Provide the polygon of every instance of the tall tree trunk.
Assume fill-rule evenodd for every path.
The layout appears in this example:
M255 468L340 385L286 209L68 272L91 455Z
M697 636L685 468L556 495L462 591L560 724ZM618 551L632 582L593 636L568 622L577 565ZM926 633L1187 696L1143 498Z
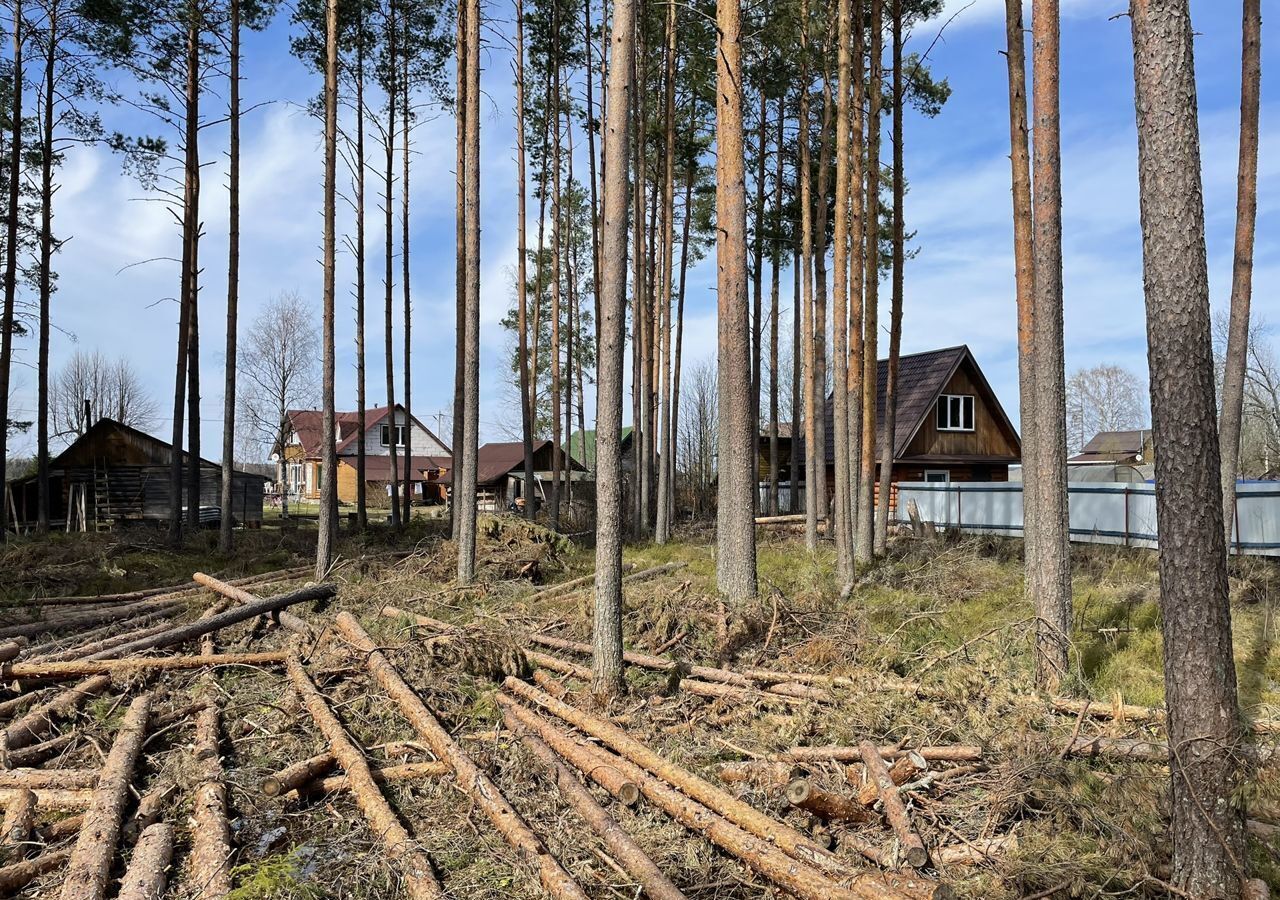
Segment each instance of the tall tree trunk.
M596 503L597 532L593 638L592 691L599 697L610 697L623 691L622 597L621 574L624 521L622 448L623 369L625 348L628 233L628 170L635 39L635 0L614 0L612 31L612 58L608 73L608 101L604 139L603 202L601 234L601 278L596 433L597 498Z
M233 505L236 392L236 375L239 279L239 189L240 165L239 152L240 100L239 90L240 68L240 0L231 0L229 30L229 190L227 320L225 366L220 527L220 547L223 553L230 553L233 546Z
M850 54L852 62L850 160L850 244L848 360L844 388L847 400L849 447L849 533L851 565L857 562L856 546L858 530L863 514L861 483L863 458L862 435L864 412L862 398L866 364L863 329L865 312L865 240L866 226L864 153L864 102L866 95L864 40L865 0L854 0L852 21L858 25L852 29Z
M355 218L356 230L355 253L356 275L356 311L355 334L357 389L356 488L357 528L363 532L368 527L368 509L366 463L366 435L367 425L365 309L366 301L365 265L366 261L365 208L365 115L364 88L365 68L363 39L356 39L355 105L357 119L356 128ZM363 6L357 6L356 32L361 35L364 31Z
M557 47L551 51L555 57L551 67L551 92L549 97L547 114L552 124L551 188L552 192L551 287L550 383L552 444L551 483L549 525L558 530L560 522L561 482L560 450L562 446L561 419L561 343L561 299L563 234L561 167L562 148L560 118L561 68ZM552 0L552 34L559 34L559 0Z
M409 56L406 52L403 60L401 89L402 97L402 179L401 192L402 204L401 271L404 326L403 337L403 370L405 421L404 436L404 474L402 500L402 522L406 525L411 524L412 514L411 505L413 497L413 470L411 391L412 374L411 363L411 339L412 305L410 275L410 108ZM406 16L406 43L408 38Z
M834 108L831 73L824 62L823 81L823 113L819 138L819 155L815 182L816 194L812 228L814 363L814 374L816 394L815 435L814 451L818 454L815 486L815 497L822 517L827 519L830 528L827 469L825 462L827 438L826 414L827 360L827 329L828 293L826 256L827 252L826 230L828 213L826 200L831 171L833 112Z
M517 316L518 344L517 359L519 381L524 470L523 496L525 517L532 522L536 514L536 495L534 490L533 415L529 362L528 301L527 280L526 168L524 73L524 37L523 0L516 0L515 13L516 61L517 189Z
M52 230L52 204L54 192L53 178L55 77L56 51L59 39L57 3L49 3L46 26L45 69L44 73L41 136L41 217L38 282L39 298L39 342L37 372L38 386L37 419L37 480L38 484L37 533L46 534L49 530L51 501L49 459L49 370L50 316L52 285L52 256L54 249Z
M752 433L750 383L750 326L746 279L746 210L742 102L743 68L740 0L717 0L718 50L717 56L716 185L718 328L718 385L719 399L717 521L717 588L728 600L740 602L755 598L757 591L752 462L758 443L757 433Z
M677 73L677 6L669 3L666 22L666 61L664 107L663 231L661 257L660 287L656 295L659 304L661 373L659 394L661 407L660 444L657 450L658 462L657 511L655 538L658 543L666 543L671 533L671 480L674 472L671 405L671 306L674 253L675 111L675 85Z
M598 175L595 137L597 125L595 114L594 83L592 48L591 0L584 0L584 41L586 88L587 138L588 148L592 260L593 293L596 321L599 322L599 302L601 287L601 269L599 223L600 211L598 193ZM585 451L585 432L583 446Z
M7 186L7 212L3 311L0 317L0 542L6 541L9 524L9 511L7 470L9 407L15 310L18 249L18 226L23 148L22 132L24 79L23 66L23 51L26 38L22 0L14 0L13 12L12 81L10 148L10 178Z
M337 500L335 386L335 343L336 193L338 73L338 0L326 0L326 25L324 91L323 265L323 281L322 452L321 492L316 561L316 580L323 580L327 575L332 561L338 534Z
M851 0L837 0L837 73L835 159L835 198L833 240L834 245L832 293L833 335L833 436L834 488L832 524L835 538L838 575L843 583L851 582L853 574L850 465L850 436L848 429L847 363L848 359L848 302L850 171L851 7Z
M760 91L759 120L756 138L757 150L754 206L751 214L754 230L752 270L751 355L751 424L753 437L752 470L752 495L753 509L759 511L760 458L759 442L762 432L761 423L763 312L763 269L765 201L765 179L767 155L767 96L763 86Z
M670 424L671 432L666 443L670 464L668 484L668 505L671 527L673 531L677 513L676 496L677 471L676 467L677 443L677 434L679 423L685 292L686 288L693 199L693 187L697 170L697 160L688 160L686 166L687 170L685 182L681 248L674 329L674 346L672 372Z
M459 538L459 518L457 513L459 466L459 459L464 443L464 415L463 402L465 374L465 330L466 314L465 191L464 162L465 154L466 64L466 3L459 2L455 5L457 14L455 47L456 65L456 88L455 111L456 130L455 213L455 368L452 432L452 463L449 511L451 537L456 542Z
M804 376L803 351L801 273L802 261L800 229L797 221L793 222L792 273L793 277L792 296L792 334L791 351L792 373L791 380L790 449L790 486L788 512L795 515L800 512L800 461L798 457L803 425L802 401ZM796 179L796 190L798 195L799 173L797 164Z
M1023 486L1036 492L1037 526L1042 538L1032 576L1032 591L1037 601L1037 683L1054 692L1067 672L1071 626L1071 578L1068 540L1061 225L1061 181L1059 111L1059 13L1057 0L1034 0L1033 5L1033 185L1034 345L1036 373L1036 438L1034 466Z
M824 448L819 439L818 423L823 415L819 398L820 386L817 379L817 333L813 283L813 210L811 160L812 132L810 110L809 36L811 27L809 0L801 0L799 130L799 181L801 250L799 264L802 270L802 294L801 298L804 362L804 424L806 513L805 534L806 549L813 553L817 548L817 526L824 500L818 488L820 473L824 465Z
M385 167L384 172L384 254L384 337L385 373L389 429L389 521L392 528L399 528L401 524L395 389L394 334L394 157L396 130L397 72L393 62L388 71L387 124L384 134ZM389 56L393 61L397 53L396 3L392 0L389 6L387 29Z
M646 316L646 269L644 216L646 179L646 131L643 63L646 55L642 23L645 0L637 0L636 47L632 63L634 70L631 89L637 93L633 103L635 136L634 145L634 171L632 175L634 218L632 225L634 239L632 318L633 337L632 346L633 377L632 381L633 411L632 453L633 457L632 514L632 534L638 538L645 534L647 527L647 494L645 438L644 432L647 422L644 398L647 391L644 375L645 346L647 342Z
M1220 430L1224 531L1229 545L1235 517L1235 485L1238 474L1250 312L1257 202L1261 60L1260 55L1261 21L1260 0L1243 0L1242 45L1241 114L1238 169L1236 231L1229 322L1222 392L1222 408Z
M191 202L186 211L189 218L187 237L190 248L186 282L184 286L188 308L187 429L187 509L186 522L189 529L196 530L200 526L201 486L200 356L199 329L199 262L201 173L199 152L200 50L200 37L203 30L203 13L198 0L192 0L192 20L189 25L187 71L189 105L185 125L185 137L188 153L186 161L190 170Z
M459 525L457 582L468 585L475 576L476 506L479 393L480 233L479 203L480 199L480 0L466 0L466 74L467 78L464 185L465 193L466 304L464 394L464 434L460 494L463 503Z
M870 0L870 28L867 137L866 190L864 198L864 262L865 278L863 312L863 359L861 456L857 507L858 517L855 545L855 562L866 564L874 557L875 493L877 469L878 367L879 224L880 162L880 123L883 91L882 48L883 0Z
M1034 346L1034 275L1030 156L1028 140L1025 47L1022 0L1006 0L1006 28L1009 98L1016 302L1018 326L1020 415L1024 467L1023 491L1024 589L1027 601L1035 608L1037 603L1031 574L1037 567L1038 551L1042 538L1038 525L1035 491L1028 489L1026 462L1036 457L1036 366Z
M777 115L777 139L775 159L773 210L771 245L770 332L769 471L768 511L770 515L777 515L779 511L779 332L780 275L783 184L783 156L785 109L784 96L779 96Z
M565 284L565 318L566 322L564 383L564 411L563 434L564 442L558 462L563 462L564 478L564 501L566 512L571 513L573 498L572 473L566 446L572 433L572 423L574 383L574 361L576 353L577 314L576 303L576 230L566 214L566 244L564 248ZM566 183L571 189L574 182L573 171L573 157L574 153L572 117L567 107L565 113L566 147Z
M884 417L881 429L885 439L880 449L879 493L877 500L878 509L875 525L875 552L882 555L886 550L892 486L892 475L895 447L896 410L904 284L904 181L903 130L904 92L902 60L903 30L903 13L902 0L892 0L892 58L894 91L892 101L893 129L892 152L893 160L892 183L893 201L892 272L889 350L885 395Z
M1239 794L1242 732L1239 719L1221 499L1219 447L1214 427L1215 402L1192 28L1188 1L1136 2L1130 4L1134 48L1140 200L1156 478L1157 515L1161 524L1159 564L1172 793L1173 884L1187 895L1234 899L1241 895L1241 881L1247 861L1242 807L1232 800Z

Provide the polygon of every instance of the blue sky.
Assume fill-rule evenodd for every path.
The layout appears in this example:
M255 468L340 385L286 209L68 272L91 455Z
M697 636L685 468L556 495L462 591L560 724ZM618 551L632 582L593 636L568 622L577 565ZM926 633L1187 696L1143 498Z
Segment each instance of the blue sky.
M932 52L934 74L949 77L953 95L938 119L906 119L907 221L920 252L906 267L903 352L964 343L970 344L1011 415L1018 414L1003 19L1004 0L948 0L948 13L960 11ZM1068 369L1107 362L1146 372L1130 34L1123 0L1063 0L1062 101L1066 347ZM178 232L169 212L146 196L105 150L85 149L69 153L57 199L55 231L71 238L60 255L51 352L54 370L79 347L128 356L165 411L152 430L167 434L175 347L177 266L170 262L141 262L178 254ZM301 108L320 81L287 53L285 19L245 42L245 107L266 100L243 124L241 321L246 327L265 300L282 291L297 290L320 311L321 159L318 124ZM429 427L448 434L453 392L454 134L452 118L439 115L416 128L411 183L414 409ZM494 39L485 57L482 139L482 439L505 439L515 419L505 365L508 337L498 323L509 304L515 251L514 137L509 56ZM1212 300L1225 308L1230 284L1238 127L1240 29L1238 4L1193 0ZM216 455L221 428L226 276L225 133L221 125L205 132L201 310L204 455ZM1264 319L1280 320L1275 291L1280 282L1280 121L1268 78L1276 69L1275 33L1264 21L1262 134L1254 309ZM686 315L686 366L710 355L715 343L714 259L705 259L690 274ZM354 407L352 260L339 261L338 406ZM382 242L370 209L368 342L380 348ZM14 405L19 419L35 408L34 341L20 341ZM382 360L370 357L370 406L381 402ZM155 128L144 120L118 111L110 124L125 131ZM927 48L938 28L922 25L907 50ZM489 3L494 29L504 29L507 5ZM784 330L790 319L789 275L783 276ZM205 102L213 114L226 103L221 86ZM32 438L19 436L14 451L31 451Z

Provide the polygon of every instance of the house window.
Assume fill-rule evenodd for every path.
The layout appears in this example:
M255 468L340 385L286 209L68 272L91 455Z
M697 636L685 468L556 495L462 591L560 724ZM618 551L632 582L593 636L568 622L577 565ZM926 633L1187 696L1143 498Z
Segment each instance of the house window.
M974 395L955 395L943 394L938 398L936 418L936 426L939 431L974 431Z
M924 480L928 483L950 483L950 475L948 470L924 470Z
M303 484L303 466L298 463L291 463L288 467L288 472L287 481L289 489L292 493L299 493Z
M395 431L395 442L397 447L403 447L405 443L405 426L400 424L394 425ZM382 446L390 446L390 430L392 426L388 424L382 424L380 431L380 442Z

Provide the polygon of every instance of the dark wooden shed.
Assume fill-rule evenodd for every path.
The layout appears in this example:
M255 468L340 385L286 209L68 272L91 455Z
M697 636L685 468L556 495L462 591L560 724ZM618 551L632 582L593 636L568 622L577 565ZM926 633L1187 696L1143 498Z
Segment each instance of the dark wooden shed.
M49 462L51 527L70 530L104 530L130 523L167 521L170 508L170 469L173 449L169 443L114 420L103 418ZM261 523L265 477L236 470L233 474L233 516L238 524ZM201 522L217 521L221 490L222 466L200 458L200 495L193 501L201 507ZM12 519L21 527L31 527L35 524L38 486L35 474L9 484ZM182 506L188 505L186 465L190 465L190 455L182 451L184 469Z

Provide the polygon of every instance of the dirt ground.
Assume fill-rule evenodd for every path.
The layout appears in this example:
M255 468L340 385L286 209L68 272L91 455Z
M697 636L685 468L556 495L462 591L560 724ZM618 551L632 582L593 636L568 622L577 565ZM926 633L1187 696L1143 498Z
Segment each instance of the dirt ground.
M1017 844L974 864L929 866L924 873L971 898L1167 896L1166 766L1157 761L1084 758L1064 753L1074 737L1164 739L1158 724L1059 713L1030 686L1030 611L1023 598L1019 544L995 539L894 540L890 554L842 601L829 550L810 556L797 536L760 534L761 597L747 606L725 606L714 594L713 532L695 529L667 546L635 545L625 555L634 570L679 563L659 576L626 585L626 647L690 664L850 676L821 702L757 695L749 702L695 696L667 673L628 667L628 694L608 710L632 737L718 785L720 768L805 746L871 742L908 747L977 745L982 763L906 792L913 823L931 852L1013 835ZM638 887L558 794L541 765L500 723L495 677L523 667L530 632L589 641L590 592L529 601L540 588L590 572L591 553L543 530L505 517L482 520L477 586L461 590L452 585L453 551L436 522L417 522L407 536L378 531L345 539L332 577L340 591L324 608L294 607L322 635L306 659L308 670L352 737L376 760L430 760L413 728L331 626L336 611L352 611L452 734L590 897L638 897ZM213 676L224 711L223 763L230 792L234 899L401 896L398 870L346 791L291 800L263 794L261 779L327 747L279 669L227 667ZM120 591L182 582L198 569L228 578L305 563L315 535L306 529L245 533L233 558L219 557L214 535L199 535L180 553L145 534L70 535L0 547L2 613L17 622L32 597ZM1141 550L1075 547L1075 654L1069 692L1103 707L1163 702L1155 557ZM433 863L448 896L462 898L542 897L537 881L451 776L388 783L384 792ZM743 898L781 895L777 888L646 801L627 808L592 791L688 898ZM1280 661L1273 622L1280 576L1274 563L1244 559L1234 564L1232 591L1241 702L1251 720L1280 719ZM97 768L132 696L150 687L161 711L184 705L198 690L200 675L182 673L121 681L57 727L83 736L43 768ZM180 830L168 897L196 896L185 858L192 790L198 777L189 721L151 735L134 785L139 793L166 777L180 786L168 817ZM819 821L787 803L781 784L758 779L723 785L753 806L816 836L857 866L873 867L848 848L859 841L889 847L894 837L881 821L858 826ZM1250 848L1254 871L1280 888L1280 840L1273 829L1280 806L1280 778L1264 763L1237 799L1257 821ZM283 629L250 623L217 634L219 652L285 648ZM793 772L838 795L854 792L840 763L799 764ZM388 605L467 627L452 636L380 613ZM20 896L53 897L64 875L58 870L30 884ZM585 683L564 677L570 703L592 709ZM589 663L582 655L537 647L570 662ZM1269 757L1273 735L1257 739L1261 758ZM306 583L306 579L270 586L273 594ZM192 605L190 619L213 600L207 595Z

